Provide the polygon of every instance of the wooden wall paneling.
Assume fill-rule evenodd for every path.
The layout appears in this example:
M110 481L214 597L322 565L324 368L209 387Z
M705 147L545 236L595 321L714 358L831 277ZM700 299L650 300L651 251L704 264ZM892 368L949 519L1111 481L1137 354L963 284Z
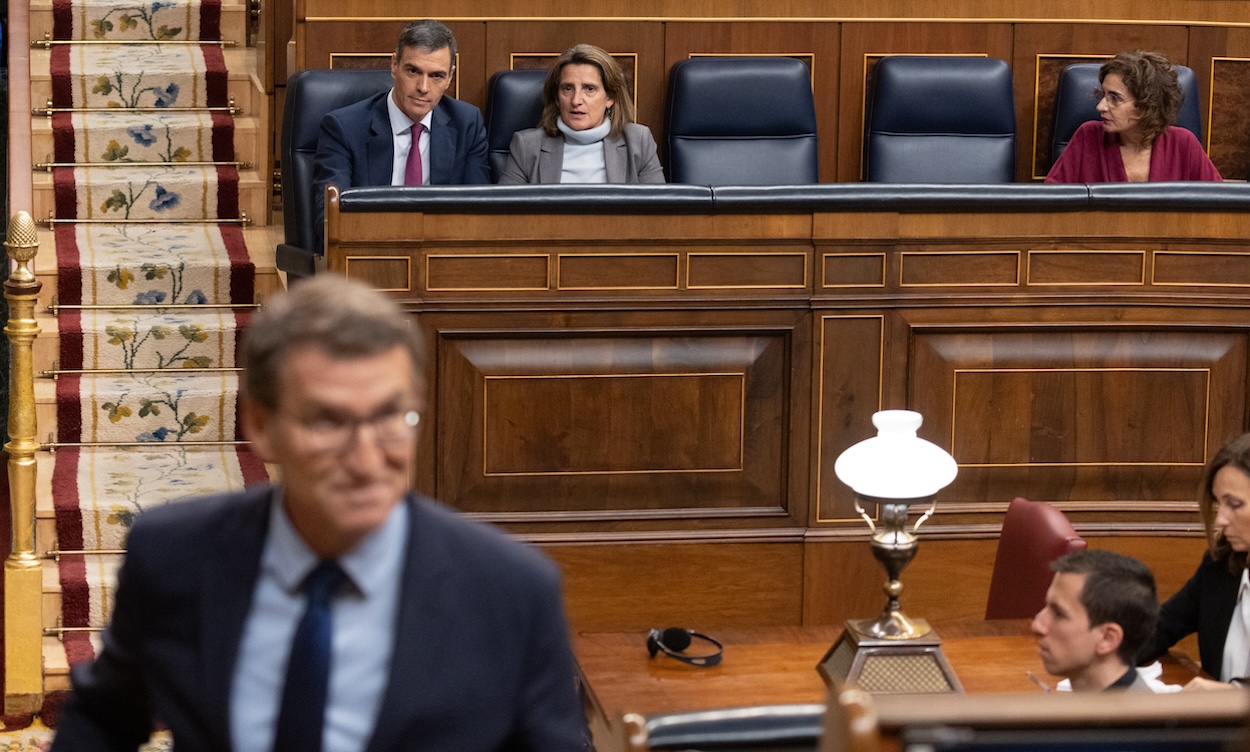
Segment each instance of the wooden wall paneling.
M862 180L862 154L867 96L872 67L879 58L887 54L984 55L1011 62L1012 58L1012 25L1007 23L917 23L913 22L879 23L846 22L842 24L842 38L838 113L839 133L836 180L844 183Z
M862 532L851 532L844 538L831 540L818 532L808 534L804 548L803 595L803 625L840 625L848 619L872 617L880 613L886 603L882 588L886 580L885 572L871 553L867 526L861 522Z
M573 631L637 631L639 652L643 653L648 629L676 626L715 633L715 628L798 625L802 619L803 546L800 540L746 543L723 540L714 542L653 544L636 542L613 545L549 545L544 548L563 570L566 605Z
M673 315L642 312L606 316L478 315L469 331L457 331L454 318L431 312L422 315L435 330L438 373L431 395L439 413L434 494L456 508L522 522L535 516L587 522L621 519L675 519L738 518L763 526L792 526L804 522L803 488L790 490L790 467L805 460L791 449L791 363L800 316L796 313Z
M807 64L811 70L818 129L820 176L822 183L836 180L836 158L838 138L839 25L831 22L758 22L750 23L669 21L665 26L665 77L673 64L693 56L710 55L773 55L795 57ZM748 103L750 93L744 92Z
M557 56L576 43L589 43L602 47L618 59L634 92L638 122L650 127L658 140L661 136L664 91L663 24L658 22L614 22L570 20L560 22L495 20L486 25L485 62L487 79L496 71L537 67L548 68Z
M911 406L926 415L925 425L960 463L960 476L942 495L950 501L1003 500L1022 494L1044 500L1088 502L1089 510L1173 511L1190 498L1204 462L1226 439L1241 433L1246 395L1236 393L1245 379L1246 345L1244 333L1133 326L1131 317L1098 325L1085 324L1080 332L1024 327L1017 331L959 332L925 328L914 335Z
M817 371L814 414L815 436L813 471L815 506L812 512L811 525L836 524L853 529L864 524L854 509L853 492L834 475L834 463L840 454L855 443L875 435L871 420L872 414L883 408L887 363L887 313L883 311L855 311L815 310L814 320L817 331Z
M1175 62L1188 65L1189 55L1188 27L1180 25L1161 25L1062 23L1057 15L1055 23L1016 24L1012 62L1017 110L1017 180L1025 182L1044 178L1051 164L1049 149L1055 87L1059 73L1068 63L1095 62L1123 51L1141 49L1162 52Z
M784 4L762 0L631 0L626 8L618 5L588 6L581 0L533 0L523 4L502 0L431 0L420 7L423 16L445 19L462 18L643 19L670 18L724 19L829 18L879 19L883 18L922 19L1015 18L1045 20L1049 18L1162 20L1183 19L1194 21L1236 23L1246 21L1243 0L1174 0L1168 3L1143 4L1134 0L1105 0L1095 5L1083 0L1055 0L1044 3L1028 0L988 4L981 0L949 0L940 4L918 4L911 0L847 0L831 7L827 0L790 0ZM308 16L405 16L412 10L393 0L308 0Z
M402 17L380 20L346 18L335 18L306 22L307 43L302 47L300 69L333 69L388 68L400 33L409 20ZM458 47L455 76L447 93L481 108L484 104L487 78L485 64L486 24L476 21L448 21L448 25L456 36Z
M1234 55L1216 57L1211 62L1211 89L1212 93L1208 131L1209 154L1225 179L1250 180L1250 132L1245 123L1245 107L1250 100L1250 50Z

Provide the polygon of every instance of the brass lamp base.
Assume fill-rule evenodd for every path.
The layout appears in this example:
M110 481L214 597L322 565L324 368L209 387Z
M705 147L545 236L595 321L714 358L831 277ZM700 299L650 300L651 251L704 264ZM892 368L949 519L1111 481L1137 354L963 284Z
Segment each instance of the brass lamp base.
M963 689L941 650L941 641L924 619L909 620L913 628L920 636L907 639L877 637L871 632L878 619L847 620L843 633L816 667L827 685L838 683L853 683L866 692L875 694L962 693Z

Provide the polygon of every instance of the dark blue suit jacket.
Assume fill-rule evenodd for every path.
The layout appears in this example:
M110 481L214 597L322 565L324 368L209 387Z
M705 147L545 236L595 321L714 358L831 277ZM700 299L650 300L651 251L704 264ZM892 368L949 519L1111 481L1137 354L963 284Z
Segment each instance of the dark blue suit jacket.
M386 101L389 90L357 103L332 111L323 117L314 164L314 177L318 227L323 226L325 185L332 184L340 188L390 185L394 155L393 138ZM487 155L488 148L483 118L480 111L472 105L444 95L433 109L430 132L430 185L486 184L491 183Z
M507 537L485 524L471 521L426 498L410 497L410 531L389 682L367 752L469 752L503 750L579 751L586 749L586 730L555 565L535 549ZM98 660L74 668L74 690L61 713L53 749L71 751L133 750L148 738L155 718L169 726L178 752L224 752L230 749L229 696L236 657L258 573L272 493L264 485L241 493L174 503L140 514L130 533L127 558L120 572L115 611Z

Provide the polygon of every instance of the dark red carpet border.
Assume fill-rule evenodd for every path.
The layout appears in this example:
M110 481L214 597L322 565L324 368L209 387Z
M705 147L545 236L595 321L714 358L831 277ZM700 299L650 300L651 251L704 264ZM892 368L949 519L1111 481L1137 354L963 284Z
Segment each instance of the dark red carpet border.
M211 152L210 161L230 162L235 160L234 139L234 117L227 112L211 112L212 127L210 136L211 142ZM77 161L75 152L76 136L71 113L57 112L52 115L52 130L54 142L54 161L60 163L73 163ZM89 162L93 155L88 155Z
M73 24L76 5L72 0L53 0L53 38L57 40L67 40L73 38ZM220 0L202 0L200 7L200 40L219 40L221 36L220 20L221 16L221 7Z
M228 72L225 65L224 53L220 45L206 44L200 46L205 61L206 69L204 75L206 98L205 105L212 107L227 107L229 103L228 86ZM58 45L51 48L50 67L52 79L52 100L54 108L69 108L74 106L73 93L75 77L71 71L71 45Z

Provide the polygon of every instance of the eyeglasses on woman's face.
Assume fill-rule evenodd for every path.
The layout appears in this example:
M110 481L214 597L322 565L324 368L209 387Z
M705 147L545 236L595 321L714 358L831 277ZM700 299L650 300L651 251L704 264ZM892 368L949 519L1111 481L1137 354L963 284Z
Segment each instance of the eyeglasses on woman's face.
M1109 108L1114 109L1133 101L1116 91L1105 91L1101 86L1092 92L1095 101L1101 102L1105 99Z

